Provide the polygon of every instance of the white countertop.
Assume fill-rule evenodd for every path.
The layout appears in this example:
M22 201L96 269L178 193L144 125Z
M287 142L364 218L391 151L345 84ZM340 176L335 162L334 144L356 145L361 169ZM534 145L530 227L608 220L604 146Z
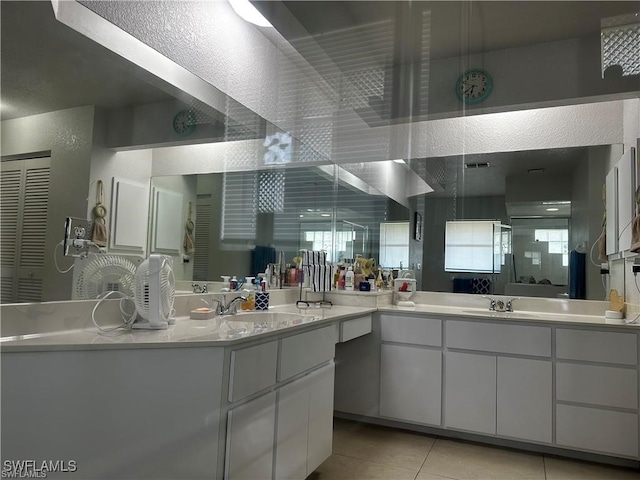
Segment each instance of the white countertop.
M611 320L599 315L594 315L524 311L506 312L499 312L491 311L485 308L461 307L439 305L418 304L414 307L404 307L393 305L377 307L380 312L395 312L425 314L430 314L442 317L443 316L467 317L471 319L506 320L520 322L540 322L556 324L561 323L575 325L618 327L636 329L640 329L640 323L626 324L624 319L618 320Z
M218 346L223 346L253 340L259 336L263 337L282 333L305 326L338 320L344 318L375 312L377 308L352 307L335 305L330 308L297 308L294 304L269 308L269 312L296 314L295 316L287 315L288 319L266 328L252 329L248 322L243 322L243 312L233 316L219 317L208 320L193 320L188 317L177 317L175 324L164 330L119 330L109 333L101 333L94 327L35 334L7 336L0 339L0 347L3 352L43 351L62 350L88 350L118 348L152 348Z
M395 305L365 306L350 306L334 305L330 308L297 308L295 304L270 307L269 312L278 313L297 314L263 328L253 328L252 324L243 322L243 313L233 316L224 317L225 323L219 317L208 320L192 320L188 317L178 317L175 323L166 330L120 330L106 334L99 333L96 326L43 333L0 337L0 349L5 352L139 348L169 348L180 347L225 346L253 340L257 338L284 333L310 325L328 322L378 311L433 316L443 319L450 317L481 320L555 324L556 325L593 326L617 329L640 329L640 324L627 324L620 320L610 320L600 315L532 311L492 312L487 309L468 306L452 306L429 304L418 304L414 307L403 307Z

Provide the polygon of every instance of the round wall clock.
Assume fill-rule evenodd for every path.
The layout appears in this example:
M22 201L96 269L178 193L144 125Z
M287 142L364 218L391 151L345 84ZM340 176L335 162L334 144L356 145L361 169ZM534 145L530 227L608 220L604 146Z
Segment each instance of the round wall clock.
M196 117L194 112L190 110L184 110L179 112L174 116L173 123L173 128L175 132L179 135L183 136L187 136L191 134L195 130L196 126Z
M456 93L459 99L466 104L476 104L485 100L491 95L493 87L493 81L491 75L484 70L475 68L466 71L459 76L456 83Z

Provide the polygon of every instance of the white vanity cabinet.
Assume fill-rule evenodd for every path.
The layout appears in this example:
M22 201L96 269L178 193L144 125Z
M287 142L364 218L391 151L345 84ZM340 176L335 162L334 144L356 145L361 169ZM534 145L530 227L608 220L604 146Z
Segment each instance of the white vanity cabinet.
M552 372L551 353L551 328L544 327L457 320L446 320L445 383L445 427L478 433L545 443L552 443ZM542 359L522 358L510 355L537 356Z
M380 415L405 421L437 426L441 426L442 359L441 320L429 318L391 315L381 315L381 322L380 399Z
M275 478L279 480L303 480L315 470L324 460L330 456L332 452L334 364L331 363L279 389L278 394Z
M229 384L224 478L229 480L280 479L304 479L332 454L333 415L335 326L330 325L248 347L233 349L230 353Z
M556 335L556 443L561 446L600 453L625 456L635 458L639 457L638 388L638 335L634 333L558 328Z

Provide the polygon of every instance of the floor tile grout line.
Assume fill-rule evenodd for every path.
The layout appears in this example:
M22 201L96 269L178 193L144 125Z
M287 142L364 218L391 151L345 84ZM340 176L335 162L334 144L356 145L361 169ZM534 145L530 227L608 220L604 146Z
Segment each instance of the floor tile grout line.
M336 453L332 453L332 455L344 457L356 460L386 467L397 468L409 471L413 470L396 464L391 464L379 462L374 461L370 460L343 454ZM420 471L418 469L418 474ZM415 476L414 479L415 480Z
M417 477L422 471L426 462L436 443L440 438L439 436L435 436L430 448L425 457L425 458L416 475L416 479L418 478Z
M546 455L543 454L542 456L543 462L543 466L544 476L545 480L547 480L547 472L546 459Z

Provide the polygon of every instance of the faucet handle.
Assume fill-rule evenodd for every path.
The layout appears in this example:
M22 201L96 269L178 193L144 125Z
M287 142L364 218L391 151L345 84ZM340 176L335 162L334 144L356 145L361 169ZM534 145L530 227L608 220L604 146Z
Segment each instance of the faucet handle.
M513 302L520 299L520 297L516 297L509 299L506 303L506 311L509 312L513 312Z
M495 311L497 303L495 299L492 298L485 295L483 295L482 298L486 298L490 300L489 309L491 311Z

